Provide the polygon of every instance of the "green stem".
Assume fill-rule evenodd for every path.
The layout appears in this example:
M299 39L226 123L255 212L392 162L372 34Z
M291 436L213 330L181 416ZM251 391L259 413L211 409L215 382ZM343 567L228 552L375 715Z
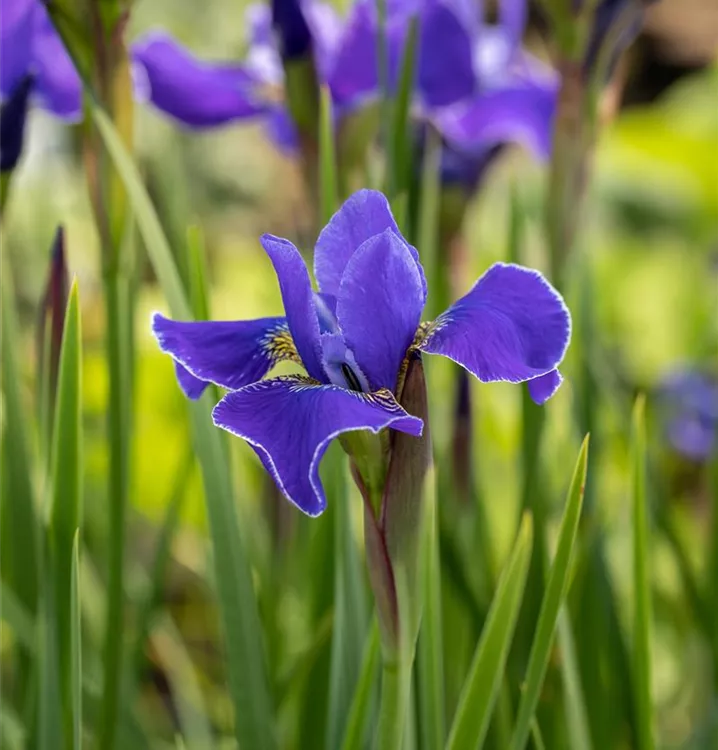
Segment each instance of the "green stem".
M400 662L384 659L382 666L382 678L379 717L376 740L376 750L397 750L402 747L402 743L407 711L410 685L410 670L403 669Z
M124 575L123 570L127 489L128 416L130 409L128 383L125 371L124 343L126 339L123 329L124 323L127 319L124 309L123 281L116 269L108 268L105 278L105 295L107 322L107 349L109 376L108 430L110 454L108 495L110 513L109 534L109 565L107 622L103 656L104 670L104 685L99 746L105 750L113 749L118 714L123 646Z

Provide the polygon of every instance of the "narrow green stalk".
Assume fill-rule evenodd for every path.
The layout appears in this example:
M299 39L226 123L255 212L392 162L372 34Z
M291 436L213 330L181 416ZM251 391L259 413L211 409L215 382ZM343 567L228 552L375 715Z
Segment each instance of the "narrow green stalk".
M395 661L384 659L382 666L381 697L375 750L396 750L402 746L410 689L410 673L404 668L399 660Z
M108 603L105 640L103 652L104 682L100 732L100 747L110 750L114 744L118 716L124 631L124 557L126 510L128 486L128 419L131 403L125 371L126 361L124 349L125 336L123 325L127 318L124 307L123 283L116 269L109 268L105 276L105 303L107 327L107 349L109 376L107 425L110 451L108 497L109 503L109 538L108 542L109 570L107 592Z

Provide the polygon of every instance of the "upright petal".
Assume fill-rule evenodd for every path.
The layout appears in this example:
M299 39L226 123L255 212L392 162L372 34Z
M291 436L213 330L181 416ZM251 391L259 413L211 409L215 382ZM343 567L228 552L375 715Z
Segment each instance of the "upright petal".
M443 355L459 363L484 382L497 381L521 382L551 373L562 360L570 339L571 322L569 312L560 296L539 272L512 264L496 263L480 278L468 294L459 300L436 320L419 348L429 353ZM540 387L551 384L552 377L536 385Z
M206 321L192 322L174 321L156 312L152 319L152 330L161 349L170 355L189 375L177 369L178 380L188 398L198 398L208 383L212 383L231 390L237 389L260 380L278 362L284 360L298 361L299 357L293 344L285 318L277 317L246 321ZM201 388L198 381L204 384Z
M36 78L35 91L42 107L57 116L66 120L79 120L82 114L82 85L78 74L44 7L41 7L35 15L35 29L33 37L33 64Z
M418 82L423 101L429 107L439 107L448 105L473 95L475 88L475 79L472 61L472 42L469 31L451 7L441 0L430 0L421 18L419 49Z
M527 0L499 0L499 20L503 30L510 43L511 47L515 48L519 46L523 37L527 18Z
M279 283L289 329L304 366L311 377L321 382L326 382L326 376L322 364L322 353L319 321L310 279L305 263L296 247L288 240L265 233L259 240L272 261Z
M326 506L326 499L319 475L319 464L330 442L344 432L365 429L376 433L388 427L419 436L422 430L422 421L407 414L388 393L362 394L330 385L317 385L300 378L282 377L261 382L227 394L213 410L213 423L250 443L284 495L301 510L311 516L318 516Z
M522 86L480 94L463 106L446 109L435 116L434 121L442 135L450 144L467 152L484 150L488 147L510 142L519 143L529 149L537 158L546 159L551 155L553 124L556 105L557 89L552 85Z
M303 12L301 0L271 0L272 22L277 35L281 55L284 60L294 60L310 55L312 46L312 39L309 27Z
M404 241L389 228L382 233L370 238L359 247L346 266L337 301L337 319L347 346L353 352L359 366L367 377L373 390L386 388L393 392L396 387L399 370L417 331L425 301L422 283L416 263Z
M385 196L377 190L362 189L350 196L333 216L320 234L315 246L314 269L317 282L322 293L338 297L341 280L347 264L357 249L368 239L390 229L404 242ZM416 249L405 243L415 261L426 296L426 282Z
M263 114L267 107L261 96L260 82L245 66L207 62L197 59L165 32L150 32L132 46L132 54L135 65L136 92L139 99L151 101L154 106L188 126L198 128L218 126L239 119L243 119Z
M32 60L32 39L34 27L34 16L37 10L36 5L36 0L14 0L10 2L3 2L0 14L0 95L3 101L10 97L21 82L30 71Z

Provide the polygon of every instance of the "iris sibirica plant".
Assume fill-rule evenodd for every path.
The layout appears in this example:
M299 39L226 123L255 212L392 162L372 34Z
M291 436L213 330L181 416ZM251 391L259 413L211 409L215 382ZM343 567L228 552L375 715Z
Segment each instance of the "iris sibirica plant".
M315 272L320 292L314 292L302 256L290 241L266 234L260 239L277 273L286 316L234 322L181 322L155 314L152 325L159 345L177 361L179 383L189 398L197 398L210 382L230 390L214 410L214 423L248 441L287 498L311 517L324 511L326 500L318 474L318 465L330 441L347 431L366 430L376 433L388 428L420 436L423 423L405 412L396 401L411 350L449 357L484 382L496 381L527 382L532 399L543 404L556 390L562 381L558 369L570 337L570 317L562 299L538 272L514 265L499 263L491 267L466 295L430 323L420 322L427 295L426 281L416 250L403 239L382 193L364 189L350 197L319 235L315 249ZM301 364L307 374L261 379L282 359Z

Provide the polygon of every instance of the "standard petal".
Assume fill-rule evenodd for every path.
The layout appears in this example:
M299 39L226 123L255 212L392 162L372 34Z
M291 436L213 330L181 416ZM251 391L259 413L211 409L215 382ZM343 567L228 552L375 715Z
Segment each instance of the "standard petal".
M248 118L265 113L267 106L261 96L259 81L245 66L205 62L193 56L165 32L151 32L132 46L132 55L136 70L136 86L138 98L151 101L154 106L188 126L197 128L217 126L239 119Z
M213 410L214 423L250 443L285 496L301 510L311 516L318 516L326 506L326 499L319 475L319 465L328 445L334 438L347 431L366 429L376 433L387 426L419 437L424 426L421 420L406 413L389 393L363 394L328 385L317 385L300 378L284 377L260 382L226 395Z
M152 330L161 349L172 356L194 379L185 376L178 371L178 380L188 398L198 398L202 392L195 380L212 383L231 390L237 389L260 380L278 362L284 360L298 361L299 357L293 344L285 318L279 317L245 321L208 321L188 322L171 320L156 312L152 319Z
M289 61L299 59L310 54L312 46L312 39L309 27L302 9L302 4L300 0L271 0L272 22L277 36L282 58Z
M425 300L422 282L416 263L404 241L390 228L382 233L370 238L359 247L346 266L337 301L337 319L347 346L353 353L359 366L367 377L373 390L385 388L395 391L399 371L409 347L414 339L420 320Z
M472 42L469 31L451 7L441 0L430 0L421 18L419 49L418 82L424 104L430 107L443 107L471 96L475 89L475 79L472 61Z
M3 101L11 96L16 88L30 71L32 60L32 39L34 27L34 16L38 10L36 6L36 0L14 0L10 2L3 2L0 14L0 95Z
M82 112L82 85L79 76L44 7L40 7L35 16L35 29L33 37L33 64L36 80L34 91L37 95L41 106L58 117L71 121L80 119Z
M529 149L537 158L546 159L551 155L553 124L556 106L557 89L551 84L541 85L527 85L480 94L465 105L446 109L434 116L434 122L445 139L452 145L467 152L484 150L488 147L511 142L519 143Z
M526 24L528 8L527 7L527 0L499 0L499 18L502 29L509 41L512 48L516 48L520 45L524 32Z
M317 282L322 293L338 296L341 281L347 264L354 253L367 239L390 229L404 242L385 196L377 190L362 189L350 196L333 216L320 234L315 246L314 269ZM426 296L426 282L416 249L405 243L415 261Z
M560 296L539 272L512 264L496 263L480 278L469 293L455 303L429 327L429 331L419 348L429 353L443 355L459 363L483 382L498 381L521 382L551 373L562 360L570 339L571 324L569 312Z
M532 380L528 381L527 386L531 397L534 402L540 405L544 403L555 394L563 381L563 378L558 370L553 370L548 373Z
M289 329L302 362L309 375L320 382L326 382L326 375L323 368L319 321L310 279L306 266L297 248L288 240L265 233L259 240L272 261L279 283Z

